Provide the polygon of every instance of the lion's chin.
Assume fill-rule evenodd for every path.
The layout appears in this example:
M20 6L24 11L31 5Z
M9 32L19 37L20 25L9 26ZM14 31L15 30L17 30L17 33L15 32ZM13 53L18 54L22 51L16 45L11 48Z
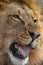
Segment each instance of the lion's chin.
M28 45L20 45L15 42L16 43L12 42L14 43L11 43L9 53L8 54L12 63L15 65L24 65L28 63L29 61L29 57L28 57L31 50L31 47Z
M18 57L13 56L11 52L8 53L11 61L14 65L24 65L28 63L29 63L29 57L26 58L21 60L22 59L16 58Z

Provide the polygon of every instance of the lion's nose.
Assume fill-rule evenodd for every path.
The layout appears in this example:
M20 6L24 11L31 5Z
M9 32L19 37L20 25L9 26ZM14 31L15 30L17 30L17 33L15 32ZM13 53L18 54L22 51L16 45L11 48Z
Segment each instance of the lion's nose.
M40 33L39 32L35 33L33 32L29 32L29 33L33 40L37 39L40 35Z

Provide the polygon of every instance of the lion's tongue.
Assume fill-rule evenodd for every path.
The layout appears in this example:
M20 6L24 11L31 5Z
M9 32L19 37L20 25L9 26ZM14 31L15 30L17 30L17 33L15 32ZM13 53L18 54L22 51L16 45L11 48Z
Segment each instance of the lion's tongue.
M18 52L20 55L27 56L29 55L31 48L30 46L19 46L19 48Z

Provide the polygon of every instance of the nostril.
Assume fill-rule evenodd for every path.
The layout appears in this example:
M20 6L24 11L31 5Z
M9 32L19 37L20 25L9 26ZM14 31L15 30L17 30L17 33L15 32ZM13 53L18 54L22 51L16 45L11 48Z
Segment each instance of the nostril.
M30 36L33 38L34 38L34 32L31 32L29 31Z
M40 35L40 33L38 31L37 33L31 32L29 30L29 33L33 40L39 37Z
M40 34L39 32L38 35L37 33L35 38L37 38L41 35Z

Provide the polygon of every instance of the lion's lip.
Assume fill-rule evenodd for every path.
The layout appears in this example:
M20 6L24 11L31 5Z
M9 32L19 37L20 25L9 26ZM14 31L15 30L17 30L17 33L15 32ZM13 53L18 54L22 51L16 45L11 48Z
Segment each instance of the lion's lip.
M29 45L22 45L15 43L11 43L10 48L11 53L12 51L13 56L17 57L21 59L25 59L29 54L31 50L31 46Z

